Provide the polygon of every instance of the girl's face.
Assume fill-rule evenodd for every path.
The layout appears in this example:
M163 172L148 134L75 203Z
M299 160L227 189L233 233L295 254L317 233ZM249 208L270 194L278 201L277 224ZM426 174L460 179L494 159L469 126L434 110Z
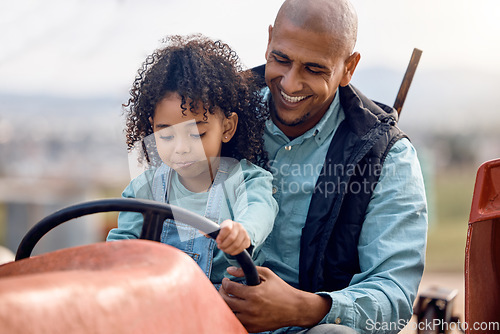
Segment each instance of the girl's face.
M207 112L205 117L201 103L197 106L194 114L188 110L182 113L181 105L182 101L180 96L176 93L170 93L158 103L155 109L154 117L150 120L152 124L159 155L162 161L178 173L180 180L187 189L195 192L206 191L211 184L217 170L222 144L229 141L235 133L237 121L237 116L234 112L231 117L226 118L221 111L211 114ZM190 101L185 104L189 106Z

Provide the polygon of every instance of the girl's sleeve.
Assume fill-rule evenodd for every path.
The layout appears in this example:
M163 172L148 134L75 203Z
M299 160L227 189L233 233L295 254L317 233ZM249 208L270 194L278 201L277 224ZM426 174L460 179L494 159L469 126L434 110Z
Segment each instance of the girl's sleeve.
M241 223L249 234L254 249L253 253L260 249L273 228L275 218L278 212L278 205L272 194L272 182L273 178L271 173L242 159L240 163L242 173L240 178L241 182L236 186L234 202L231 203L234 216L234 221Z
M141 213L133 212L127 212L123 211L119 213L117 228L113 228L108 234L106 241L111 241L129 239L138 239L142 230L143 222L143 216ZM122 198L131 198L152 199L150 174L147 172L132 180L122 193Z

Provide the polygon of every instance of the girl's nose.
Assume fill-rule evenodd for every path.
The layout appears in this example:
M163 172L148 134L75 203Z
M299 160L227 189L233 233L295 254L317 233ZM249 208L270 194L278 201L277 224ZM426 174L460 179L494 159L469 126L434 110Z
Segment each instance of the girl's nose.
M191 149L189 141L183 138L182 138L175 140L174 153L178 154L182 154L189 153Z

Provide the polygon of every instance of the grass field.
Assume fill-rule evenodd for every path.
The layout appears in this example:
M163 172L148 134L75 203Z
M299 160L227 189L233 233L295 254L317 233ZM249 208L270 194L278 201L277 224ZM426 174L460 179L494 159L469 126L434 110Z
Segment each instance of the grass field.
M464 257L467 232L467 228L472 198L476 170L470 169L465 170L458 170L444 171L436 174L430 188L429 195L430 200L429 207L429 226L428 241L426 261L426 269L432 271L463 271L464 267Z

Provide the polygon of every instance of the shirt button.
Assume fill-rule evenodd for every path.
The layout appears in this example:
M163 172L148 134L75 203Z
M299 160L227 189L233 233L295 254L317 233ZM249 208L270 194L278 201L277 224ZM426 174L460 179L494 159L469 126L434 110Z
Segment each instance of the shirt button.
M341 322L341 318L337 317L335 320L336 325L337 324L340 324Z
M272 190L272 194L276 194L277 192L277 187L273 187Z
M288 145L286 147L285 145L285 150L290 151L292 148L292 146Z

